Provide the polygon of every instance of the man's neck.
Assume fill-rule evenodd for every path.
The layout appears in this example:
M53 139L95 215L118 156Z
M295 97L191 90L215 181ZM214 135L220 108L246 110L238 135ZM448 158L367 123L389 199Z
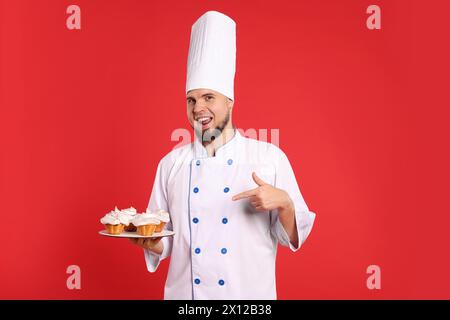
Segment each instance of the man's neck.
M216 152L219 148L227 143L234 137L236 129L232 126L228 128L224 128L224 129L219 136L212 141L204 141L202 145L206 148L208 156L211 157L215 156Z

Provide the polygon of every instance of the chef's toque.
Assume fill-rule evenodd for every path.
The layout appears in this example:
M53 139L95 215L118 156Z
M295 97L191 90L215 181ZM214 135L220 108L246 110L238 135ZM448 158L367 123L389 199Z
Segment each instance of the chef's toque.
M214 90L233 100L234 100L234 81L236 62L236 24L231 18L217 11L208 11L201 16L192 26L187 65L187 70L186 93L191 90L203 88Z

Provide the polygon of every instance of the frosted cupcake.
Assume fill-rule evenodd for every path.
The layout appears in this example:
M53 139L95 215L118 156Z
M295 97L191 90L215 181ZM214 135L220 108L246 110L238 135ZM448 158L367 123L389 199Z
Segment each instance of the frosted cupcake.
M100 220L101 223L105 226L107 233L116 235L122 233L124 229L125 226L119 218L118 214L119 213L115 211L111 211L111 212L107 214L102 218Z
M170 218L169 213L164 210L160 209L155 213L157 219L161 220L160 221L160 224L156 227L155 232L162 232L165 226L170 220Z
M154 214L145 212L147 213L139 214L137 214L131 222L137 228L137 232L139 235L146 236L150 236L154 233L156 228L160 223L160 221Z
M125 225L124 230L129 232L133 232L136 231L136 227L131 221L136 217L137 213L135 208L131 207L129 208L120 210L118 214L119 218L123 223Z

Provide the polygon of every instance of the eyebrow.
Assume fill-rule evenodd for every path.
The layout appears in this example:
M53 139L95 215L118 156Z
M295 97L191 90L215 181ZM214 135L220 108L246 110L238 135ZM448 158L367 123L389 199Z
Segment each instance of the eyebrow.
M206 93L204 94L200 97L204 97L209 95L214 96L215 96L214 93ZM191 96L189 96L185 99L189 100L187 99L194 99L195 101L195 98Z

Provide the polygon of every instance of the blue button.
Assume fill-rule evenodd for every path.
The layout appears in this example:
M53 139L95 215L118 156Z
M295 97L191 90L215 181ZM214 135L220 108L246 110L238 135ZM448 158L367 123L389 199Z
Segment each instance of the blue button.
M194 222L192 223L196 223L195 224L199 222L199 219L195 217L195 219L194 217L192 221Z
M230 165L234 162L232 161L234 160L230 159L227 161L228 165Z
M218 284L222 286L225 284L225 281L221 279L218 281Z
M225 189L224 187L224 192L227 193L231 190L227 187Z
M195 284L200 284L200 279L198 278L197 277L194 281Z
M222 254L226 254L227 253L227 249L226 248L222 248L221 251Z
M199 254L201 252L200 248L196 248L195 251L196 254Z
M223 218L222 221L223 224L227 224L228 223L228 219L227 218Z
M195 187L193 190L194 193L198 193L199 192L199 188Z
M201 165L200 164L200 160L197 160L196 163L197 166Z

